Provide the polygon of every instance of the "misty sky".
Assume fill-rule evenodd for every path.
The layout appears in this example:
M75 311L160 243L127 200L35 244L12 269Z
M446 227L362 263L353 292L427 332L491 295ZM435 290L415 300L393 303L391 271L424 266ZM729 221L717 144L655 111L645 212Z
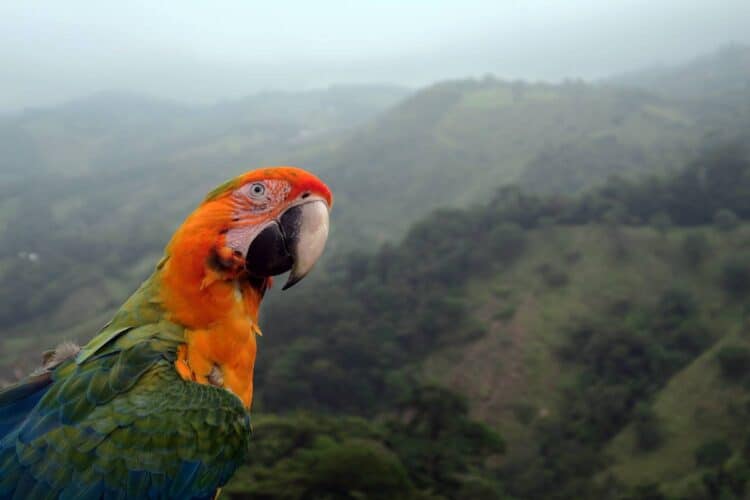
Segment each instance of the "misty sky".
M339 83L397 83L416 86L447 78L474 76L492 73L500 77L555 80L566 77L594 78L647 65L680 62L732 41L750 43L750 0L550 0L418 0L353 2L340 0L280 1L138 1L118 2L73 0L0 2L0 111L47 105L103 90L131 91L188 102L208 102L250 94L265 89L303 89Z

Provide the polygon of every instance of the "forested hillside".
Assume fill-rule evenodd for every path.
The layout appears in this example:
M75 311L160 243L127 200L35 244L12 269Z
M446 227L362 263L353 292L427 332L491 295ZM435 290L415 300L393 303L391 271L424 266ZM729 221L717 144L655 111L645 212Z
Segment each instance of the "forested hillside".
M238 172L268 163L298 164L314 171L332 186L336 199L326 257L304 284L287 292L272 290L262 312L263 330L257 367L253 457L227 489L230 496L253 498L316 498L335 490L337 498L645 498L730 499L747 497L750 340L746 331L750 291L750 161L747 132L750 121L750 90L734 84L709 94L626 88L621 82L544 84L486 79L443 82L413 93L390 87L339 88L300 94L272 93L199 110L130 95L99 95L52 110L33 110L0 119L0 377L7 382L35 367L41 352L65 339L88 340L155 265L172 230L210 188ZM660 85L692 75L686 70L662 77Z
M369 241L374 235L380 242L406 229L410 223L438 206L466 207L488 198L497 186L515 182L532 191L571 194L602 183L611 175L628 176L669 171L681 167L704 142L720 142L737 138L750 124L749 49L737 45L664 72L658 79L613 79L597 85L574 80L555 85L486 78L440 83L418 92L315 162L328 171L339 200L339 223L355 241ZM681 93L671 89L701 79L703 92Z
M331 265L330 275L288 302L271 304L264 317L274 331L263 338L258 375L258 412L277 414L300 410L365 416L383 434L381 441L399 458L414 486L451 497L477 498L463 491L480 478L487 498L499 491L516 498L700 498L743 498L750 459L745 450L748 394L744 382L750 357L745 305L750 289L750 261L745 257L750 238L750 154L739 145L706 152L678 174L645 181L616 181L576 198L540 197L511 188L501 189L489 203L469 210L440 210L413 227L401 244L384 246L373 256L354 254ZM457 465L451 474L459 489L448 490L436 474L427 481L418 471L447 452L436 444L416 461L386 422L403 415L401 408L432 387L444 387L466 398L470 416L492 426L507 442L503 459ZM351 436L339 428L331 444L318 449L313 440L265 464L253 464L246 474L282 474L287 468L359 438L362 424L351 423ZM447 412L462 420L463 412L446 392L433 410L441 423ZM421 449L418 440L408 446Z
M248 156L263 158L271 153L292 155L298 148L308 147L313 140L323 144L334 135L370 120L377 114L392 106L408 94L407 89L394 86L341 86L309 92L268 92L204 107L192 107L136 94L108 92L92 95L50 109L28 109L21 113L0 117L0 151L3 159L2 182L49 176L85 179L87 175L99 175L147 167L161 172L177 162L181 171L197 170L199 164L213 166L228 176L238 168L231 164Z
M373 237L381 241L406 229L411 221L440 206L467 206L488 198L497 186L517 181L534 190L573 192L602 182L612 174L630 175L650 171L664 171L679 165L700 133L694 117L679 105L644 92L572 82L556 85L509 82L488 78L480 81L459 81L437 84L414 95L336 148L333 154L321 158L320 163L330 177L341 207L338 223L361 240L368 241ZM561 151L574 151L575 158L558 156Z

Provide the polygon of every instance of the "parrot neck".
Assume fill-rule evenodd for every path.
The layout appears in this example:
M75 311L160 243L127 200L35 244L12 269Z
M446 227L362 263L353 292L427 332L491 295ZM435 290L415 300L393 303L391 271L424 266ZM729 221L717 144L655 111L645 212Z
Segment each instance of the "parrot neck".
M268 282L252 280L244 273L227 273L213 268L210 263L213 258L210 251L194 252L187 254L178 253L166 258L166 262L159 272L161 301L171 320L190 328L206 328L223 321L233 312L239 312L253 322L257 324L258 312Z
M252 322L257 323L258 309L268 283L262 280L251 280L244 269L244 260L235 256L225 244L225 234L229 226L232 212L230 208L218 203L201 207L190 215L176 232L167 246L164 258L156 270L160 274L162 303L173 321L184 325L189 328L205 328L225 320L229 314L240 306L242 314L248 316Z
M259 306L269 280L251 280L243 270L233 270L216 263L216 234L189 226L189 218L167 247L167 255L157 269L160 286L160 300L169 320L185 327L185 343L179 347L175 368L184 379L227 388L240 398L249 409L252 398L253 374L256 351L256 335L260 334L257 318Z

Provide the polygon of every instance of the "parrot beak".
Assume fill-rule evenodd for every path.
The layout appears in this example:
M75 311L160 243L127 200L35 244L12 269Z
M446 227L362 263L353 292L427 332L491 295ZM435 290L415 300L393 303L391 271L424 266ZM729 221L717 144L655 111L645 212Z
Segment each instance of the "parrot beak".
M281 290L286 290L301 280L308 274L322 254L329 232L329 213L328 206L322 201L316 200L292 207L281 216L281 226L286 238L287 247L292 258L293 264L287 281Z
M246 268L253 276L271 276L290 271L287 281L282 289L286 290L303 279L308 274L323 252L329 231L329 208L323 200L315 199L293 206L285 211L280 217L261 231L251 242L246 255Z

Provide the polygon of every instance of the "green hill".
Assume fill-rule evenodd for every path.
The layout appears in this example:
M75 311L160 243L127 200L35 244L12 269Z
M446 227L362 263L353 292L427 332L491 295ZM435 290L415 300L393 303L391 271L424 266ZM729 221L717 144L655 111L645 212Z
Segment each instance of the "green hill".
M613 458L613 463L606 472L622 481L631 484L663 483L663 491L679 496L687 491L700 490L704 476L712 467L697 463L696 452L707 443L723 442L729 445L731 457L725 462L727 466L734 466L745 458L747 410L744 406L747 401L747 388L722 376L719 354L726 348L739 348L746 352L749 347L745 319L738 314L735 320L727 323L727 333L714 345L683 370L674 376L662 391L655 396L653 403L654 416L659 421L667 438L658 450L641 452L637 445L637 431L634 425L627 426L605 449Z
M748 191L750 159L746 150L731 148L706 154L677 175L643 182L615 181L575 199L529 195L514 189L502 189L488 204L468 210L441 210L414 226L400 245L383 247L373 256L354 254L338 261L328 276L290 302L269 305L264 314L274 333L264 337L258 369L258 410L275 414L298 410L389 416L418 387L443 387L468 399L468 415L493 427L507 443L503 459L476 473L515 498L640 498L647 493L678 498L712 498L713 491L724 491L724 498L744 498L744 478L750 464L746 451L750 354L745 330L750 278L750 263L744 253L750 238Z
M337 193L338 223L350 235L366 241L373 237L380 241L399 234L414 220L441 206L468 206L488 198L497 186L520 181L528 188L550 192L573 192L602 182L611 174L630 175L645 172L661 172L680 165L699 135L699 129L693 116L677 104L641 91L604 87L575 82L558 85L534 84L487 79L480 81L458 81L439 84L419 92L356 133L325 155L311 158L312 163L321 165ZM558 161L550 163L548 158L575 147L575 157L584 161L575 176ZM607 158L607 163L599 164L602 157Z
M85 183L90 176L131 170L143 177L142 168L147 166L150 174L159 173L175 165L182 171L207 171L214 174L231 175L250 157L262 162L275 153L278 159L314 144L324 144L333 137L365 122L408 95L407 89L393 86L334 86L327 89L303 92L269 92L205 107L190 107L145 96L113 92L96 94L49 109L29 109L21 113L0 117L0 152L2 156L0 181L19 181L42 178L46 175L74 177Z
M750 124L750 46L739 44L733 44L680 65L642 70L606 80L607 84L640 89L667 98L676 103L699 123L705 137L714 141L741 139Z
M491 424L502 434L507 444L508 477L515 477L515 468L540 458L531 449L546 437L544 425L557 425L572 418L566 405L569 391L580 392L581 364L568 362L559 353L567 348L584 348L580 345L570 346L570 332L578 325L594 319L609 324L631 321L678 289L700 304L701 315L710 325L705 332L706 351L700 351L666 381L651 380L658 386L640 404L650 404L665 437L655 449L641 450L635 416L624 427L617 426L596 450L604 464L598 477L602 484L613 479L627 487L661 482L664 492L680 495L707 470L695 463L694 454L703 443L718 439L739 445L733 451L739 454L746 434L744 402L749 394L740 386L723 379L715 354L725 345L747 346L742 307L731 303L722 288L720 275L727 260L741 254L750 237L750 227L744 226L727 235L709 227L669 230L665 234L652 227L614 229L595 225L565 228L551 227L529 231L524 253L507 271L470 282L467 295L474 316L481 318L488 333L459 348L452 346L436 351L422 364L424 380L444 386L469 398L472 417ZM697 236L711 242L710 260L697 273L691 270L684 251L685 239ZM538 498L543 492L524 485L516 486L519 498ZM635 402L620 401L608 418L613 420ZM586 498L597 498L592 489L575 490ZM534 482L534 473L544 473L537 467L527 480ZM628 353L631 363L637 363L637 355ZM565 456L553 455L554 460L564 460ZM576 497L569 491L565 497Z

